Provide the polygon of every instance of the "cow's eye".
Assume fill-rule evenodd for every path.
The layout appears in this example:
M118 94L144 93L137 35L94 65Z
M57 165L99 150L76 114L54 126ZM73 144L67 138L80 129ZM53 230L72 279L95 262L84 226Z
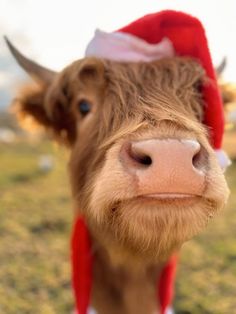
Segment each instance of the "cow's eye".
M78 104L78 109L82 116L86 116L90 111L91 109L91 105L88 101L84 100L81 100Z

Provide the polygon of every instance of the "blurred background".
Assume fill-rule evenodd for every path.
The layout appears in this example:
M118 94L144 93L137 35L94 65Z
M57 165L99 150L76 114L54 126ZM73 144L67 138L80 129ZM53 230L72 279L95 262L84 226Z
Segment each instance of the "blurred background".
M227 60L224 70L218 77L225 105L226 128L224 146L234 163L226 173L231 190L231 196L227 209L216 218L205 232L188 243L183 247L176 286L175 310L179 314L227 314L236 313L236 56L236 4L235 0L219 1L170 0L148 1L144 0L130 1L88 0L84 1L72 0L63 1L49 0L0 0L0 313L13 314L41 314L72 313L73 301L70 287L69 240L72 217L72 207L66 170L68 152L54 144L42 133L27 133L20 128L9 110L11 101L20 85L29 80L25 73L18 67L7 49L1 36L6 35L24 54L51 69L59 70L76 59L82 58L86 47L96 28L108 31L113 31L146 14L166 9L173 9L185 11L199 17L205 26L215 67L220 65L225 56Z

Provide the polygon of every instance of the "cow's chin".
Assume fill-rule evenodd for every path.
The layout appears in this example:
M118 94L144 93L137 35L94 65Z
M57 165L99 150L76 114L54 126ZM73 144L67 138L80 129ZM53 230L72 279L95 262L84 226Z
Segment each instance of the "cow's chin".
M219 208L217 208L221 205L202 197L196 196L197 197L182 198L158 199L155 197L141 197L119 202L108 207L106 209L100 217L100 221L98 225L100 236L102 235L102 241L107 244L108 249L112 258L121 263L123 258L131 261L134 259L153 263L166 260L172 254L181 247L182 244L200 232L207 224L209 220Z

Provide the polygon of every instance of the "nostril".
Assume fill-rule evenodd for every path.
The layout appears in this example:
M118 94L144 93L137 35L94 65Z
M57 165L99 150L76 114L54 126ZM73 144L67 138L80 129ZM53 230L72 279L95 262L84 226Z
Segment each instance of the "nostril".
M203 170L203 167L204 169L207 162L206 157L203 151L203 149L199 149L199 151L197 151L194 155L192 159L192 164L195 169L199 170Z
M146 166L148 166L152 164L152 160L151 157L144 152L139 148L132 145L131 144L129 151L129 155L131 159L139 164Z
M194 167L198 167L197 166L199 163L201 155L200 157L200 151L199 151L195 153L192 159L192 163Z
M144 165L151 165L152 163L152 161L150 157L149 156L145 156L133 155L132 158L137 162Z

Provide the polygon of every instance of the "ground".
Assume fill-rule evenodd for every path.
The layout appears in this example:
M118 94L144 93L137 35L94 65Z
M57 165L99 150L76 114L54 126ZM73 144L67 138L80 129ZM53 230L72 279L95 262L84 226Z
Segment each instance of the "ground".
M11 144L0 144L0 246L0 313L9 314L67 314L72 312L73 302L70 283L69 246L69 237L72 219L72 207L65 164L68 156L66 150L59 149L55 144L50 144L48 140L38 141L18 139ZM230 314L236 312L236 212L236 164L234 164L227 173L228 182L231 188L231 198L226 210L215 219L204 233L184 245L181 256L176 287L175 309L177 314ZM54 158L54 170L47 172L40 170L38 165L39 157L43 154L51 154ZM233 142L234 135L229 140L231 150Z

